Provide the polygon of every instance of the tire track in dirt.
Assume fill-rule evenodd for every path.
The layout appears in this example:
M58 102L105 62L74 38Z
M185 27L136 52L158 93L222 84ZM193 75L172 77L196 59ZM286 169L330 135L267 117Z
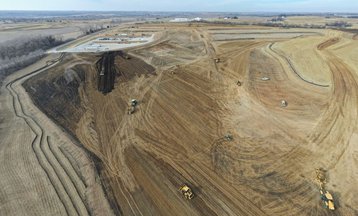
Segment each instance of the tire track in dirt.
M40 72L62 61L64 55L62 54L57 60L48 61L46 66L40 68L30 73L20 77L10 82L6 86L7 90L9 91L12 97L13 108L16 116L23 119L34 133L35 137L32 143L32 148L39 163L42 168L46 174L48 178L60 200L65 210L68 215L88 215L89 213L87 209L83 208L84 204L82 199L74 198L69 195L69 191L72 191L67 187L71 186L66 178L66 176L58 176L64 173L58 173L59 169L59 164L55 165L54 159L54 155L51 154L49 149L45 149L44 145L45 141L43 128L39 124L35 119L25 113L19 94L15 90L12 85L17 82L23 79L32 75ZM73 194L72 192L72 196L79 196L79 194ZM62 167L62 171L66 169ZM74 187L73 183L71 187ZM79 202L77 201L82 200Z
M272 46L276 43L272 43L269 45L269 49L275 54L286 61L286 62L292 71L303 81L307 83L321 87L329 87L329 85L325 85L316 83L308 80L303 77L302 76L294 66L291 60L284 55L273 49Z
M357 124L358 110L357 111L358 103L358 86L357 82L358 78L356 74L345 64L337 57L326 51L324 54L331 69L333 78L333 84L332 95L328 107L322 115L321 114L320 120L310 137L311 142L316 143L319 147L323 147L330 152L335 152L327 162L329 168L333 168L340 158L348 146L350 138L355 130L355 125ZM332 158L334 162L331 162Z
M12 97L12 105L16 116L24 120L29 127L35 135L35 137L31 145L37 159L40 165L41 166L53 187L67 214L69 214L74 211L73 206L72 206L68 204L68 200L63 195L60 190L60 188L54 186L56 183L56 179L54 179L53 175L48 169L48 167L43 158L38 152L36 147L38 142L42 139L42 134L39 134L33 127L28 119L29 118L26 118L24 114L20 114L21 111L19 111L16 105L19 101L18 96L12 88L11 89L12 84L20 80L21 79L45 69L49 65L55 64L53 62L48 61L46 66L42 67L37 70L36 70L29 74L20 77L12 81L6 85L7 90L9 91Z
M308 138L309 143L317 145L316 149L323 149L317 153L313 154L298 148L293 149L288 155L285 155L283 163L287 166L281 166L280 163L276 163L276 166L271 166L270 169L279 170L292 170L289 165L296 161L294 164L301 164L312 163L314 157L318 157L322 158L320 164L311 164L311 166L322 166L331 169L337 164L347 148L351 136L357 123L358 110L356 108L358 105L358 94L357 75L353 73L351 69L335 56L330 53L325 52L326 61L329 65L332 74L333 80L331 95L328 106L321 116L316 126ZM313 214L318 214L316 207L312 209ZM336 215L340 215L339 211L334 214ZM325 153L329 151L329 155ZM319 211L321 215L323 212Z
M340 40L340 38L336 37L334 38L332 38L319 44L317 47L318 50L323 50L339 42Z
M76 163L76 161L74 161L73 157L70 153L66 151L66 149L60 147L58 148L59 152L56 151L58 150L55 150L56 154L62 155L57 157L60 158L66 158L66 159L76 174L83 184L85 188L89 186L87 184L85 178L82 174L79 167L75 165ZM65 163L67 163L66 161Z
M68 193L71 194L72 193L71 197L75 197L77 194L82 199L80 200L85 200L86 199L85 194L85 184L77 174L73 168L73 167L69 161L64 157L59 154L59 148L54 146L50 140L51 140L49 136L46 136L46 144L47 142L46 149L47 147L46 152L48 152L49 156L53 161L54 165L54 167L57 167L57 173L60 173L64 176L61 178L68 178L72 184L68 185L69 191ZM81 202L84 204L79 206L78 207L78 211L84 212L85 215L87 211L88 215L89 213L89 208L87 204L88 203Z
M129 126L129 122L132 122L131 124L135 124L133 122L135 122L138 120L136 116L141 114L145 116L144 113L146 109L146 107L143 108L145 109L137 111L136 115L124 117L121 124L125 124L121 126L123 127L117 129L115 133L116 134L123 134L126 138L127 141L130 142L135 138L135 133L134 135L132 130L131 132L131 127ZM177 79L178 78L173 78L169 77L169 79L162 80L163 76L162 75L164 74L162 70L159 74L148 86L147 84L143 93L142 91L139 97L140 98L147 94L150 89L156 89L161 85L163 85L172 80ZM150 99L147 99L148 101L146 105L148 109L152 106L154 98L153 100L152 95L151 95ZM122 141L121 145L127 146L127 142ZM139 208L136 203L135 201L132 202L136 205L133 207L136 207L139 211ZM127 197L131 197L130 193ZM153 92L149 93L153 94ZM114 169L117 170L119 169ZM133 213L133 208L132 211Z
M223 163L224 170L218 172L225 174L225 180L231 183L239 186L243 184L253 190L262 194L266 194L262 201L262 208L268 215L289 215L308 214L313 211L316 215L319 206L315 205L316 201L317 195L313 190L313 185L298 174L297 171L303 170L301 166L306 160L311 161L312 154L308 151L298 145L287 151L276 151L280 148L274 150L263 147L272 145L275 143L265 143L265 141L257 138L251 140L247 140L243 137L239 137L237 141L229 142L224 145L220 145L220 140L216 142L212 149L213 161L218 161ZM277 126L283 133L288 134L290 138L296 142L306 144L309 140L295 136L291 137L289 129L275 119L273 125ZM246 90L240 92L241 97L247 97L252 99L252 96L246 94L255 89L251 89L243 88ZM270 73L271 82L280 79L281 74L274 74L279 77L272 77ZM260 107L254 99L249 105L255 107ZM269 113L259 111L260 115L266 115ZM249 169L250 164L258 168ZM247 61L243 60L238 63L242 65ZM277 59L269 53L270 58ZM325 215L320 209L320 215ZM265 167L261 171L259 167ZM278 195L281 199L275 199ZM287 208L291 208L289 214ZM236 164L229 164L234 162Z
M122 153L118 152L112 152L112 148L107 148L107 152L103 152L104 156L102 160L107 172L111 174L108 176L112 176L116 177L111 181L115 181L116 185L120 185L115 189L118 191L122 194L125 201L128 205L131 211L134 215L141 215L143 216L143 214L138 206L129 190L128 191L127 187L123 186L121 181L119 179L123 173L124 169L123 167L121 168L119 164L114 164L113 161L117 161L114 159L109 157L115 157L120 154ZM107 101L105 105L103 106L104 108L103 112L101 112L101 118L105 119L104 115L107 113L112 113L105 110L108 110L112 107L110 105L114 102ZM114 142L113 138L117 134L123 131L125 127L120 127L115 130L113 135L109 142ZM134 117L132 116L125 115L121 120L121 125L126 125L128 121L127 118ZM116 149L116 151L122 150L123 149ZM127 134L125 135L128 137L131 135Z
M200 30L198 30L196 29L195 31L200 37L204 44L207 57L215 69L215 75L217 76L219 72L218 66L215 60L213 60L217 58L216 53L215 47L212 44L212 40L209 34ZM208 73L208 78L211 79L211 78L213 74L212 74L210 70Z
M155 99L159 93L160 95L160 101L156 101L157 109L159 107L169 113L171 113L171 118L175 118L177 117L173 114L174 110L179 109L178 105L169 103L169 101L162 101L166 98L170 99L173 96L166 92L170 84L174 92L183 92L179 87L184 86L193 90L189 92L199 92L204 95L210 97L208 96L214 93L198 87L202 86L197 84L199 76L194 78L194 75L187 77L189 74L182 72L181 75L176 75L174 79L176 84L180 86L176 87L171 83L166 83L167 79L163 82L158 83L162 85L162 89L156 89L150 94L155 94ZM187 151L187 155L191 155L189 160L184 154L179 154L175 149L169 150L168 147L160 142L158 137L151 137L150 134L137 130L136 135L140 137L146 142L151 143L156 143L159 145L153 145L149 148L155 149L155 152L160 154L160 158L164 158L168 161L175 161L176 164L184 163L192 160L196 160L196 156ZM216 209L216 212L224 212L227 214L235 214L228 208L222 207L221 203L226 201L215 200L208 194L200 194L200 197L196 198L196 199L205 201L210 203L210 208ZM241 209L240 212L244 212L248 215L256 215L259 211L259 215L265 215L254 203L249 204L245 202L238 207L235 203L243 202L241 200L226 205L235 205L234 209ZM188 173L196 173L196 176L191 176L195 179L207 179L211 182L218 182L209 178L206 176L199 175L200 171L195 169L193 170L183 166L181 169ZM146 125L147 127L159 134L160 133L159 126L155 127L149 120ZM200 187L207 188L209 183L204 183L200 182ZM216 190L218 193L224 191L222 187ZM250 210L244 209L244 205L248 205ZM174 185L179 184L183 181L175 181ZM225 200L229 200L228 195L225 196ZM200 204L200 208L207 208L205 207ZM165 150L160 146L166 146ZM211 171L210 171L211 175L216 175ZM244 194L240 194L240 197L245 196ZM203 82L208 82L206 78ZM221 208L219 210L215 208L215 207ZM209 145L208 151L210 151L210 147ZM181 151L185 151L185 149L181 149ZM199 166L205 166L204 164Z

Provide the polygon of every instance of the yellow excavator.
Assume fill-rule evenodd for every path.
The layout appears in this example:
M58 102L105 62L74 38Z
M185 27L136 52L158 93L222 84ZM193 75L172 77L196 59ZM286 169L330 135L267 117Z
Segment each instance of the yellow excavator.
M193 199L194 195L190 187L185 184L179 188L179 190L183 195L186 199L190 200Z

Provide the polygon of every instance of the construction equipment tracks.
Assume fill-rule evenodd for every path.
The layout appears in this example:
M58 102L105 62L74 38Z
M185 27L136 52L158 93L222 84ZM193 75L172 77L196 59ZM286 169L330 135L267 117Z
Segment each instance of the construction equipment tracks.
M279 52L271 47L275 44L274 42L269 45L270 52L271 51L275 54L281 58L285 60L289 67L299 78L305 82L316 86L323 87L329 87L329 85L319 84L308 80L303 77L294 66L291 60L284 55Z
M85 184L72 166L68 166L70 162L60 151L59 147L53 145L50 141L50 137L47 135L45 130L37 120L27 112L19 94L14 86L14 85L18 84L34 75L52 67L63 60L64 54L62 54L59 58L46 62L46 65L38 69L17 78L9 82L6 86L6 88L12 96L12 107L14 112L17 117L23 119L31 130L35 135L35 137L32 141L31 146L40 166L42 168L60 200L67 215L91 215L87 204L85 201Z

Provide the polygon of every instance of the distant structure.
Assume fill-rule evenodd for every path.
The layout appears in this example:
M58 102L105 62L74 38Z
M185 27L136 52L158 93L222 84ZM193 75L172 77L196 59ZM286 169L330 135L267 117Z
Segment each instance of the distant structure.
M199 22L203 21L203 19L199 17L197 17L192 19L186 18L175 18L169 21L170 22Z
M239 17L238 16L235 16L231 17L226 17L222 18L225 20L234 19L239 19Z
M197 17L191 20L192 21L199 22L203 21L203 19L199 17Z
M172 20L169 21L171 22L187 22L191 21L187 18L175 18Z

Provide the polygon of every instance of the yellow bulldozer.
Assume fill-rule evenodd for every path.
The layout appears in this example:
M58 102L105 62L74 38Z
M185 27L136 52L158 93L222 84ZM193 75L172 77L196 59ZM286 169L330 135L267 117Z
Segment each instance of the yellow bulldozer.
M316 169L316 179L319 184L320 190L320 195L321 199L323 202L324 206L330 210L335 210L335 206L334 201L332 194L328 191L324 189L324 187L327 181L326 179L325 170L321 168L317 168L319 169Z
M186 199L190 200L193 199L194 195L190 187L185 184L179 188L179 190L183 195Z
M326 208L328 208L330 210L335 210L335 207L333 197L331 193L330 192L323 189L320 189L321 198Z

